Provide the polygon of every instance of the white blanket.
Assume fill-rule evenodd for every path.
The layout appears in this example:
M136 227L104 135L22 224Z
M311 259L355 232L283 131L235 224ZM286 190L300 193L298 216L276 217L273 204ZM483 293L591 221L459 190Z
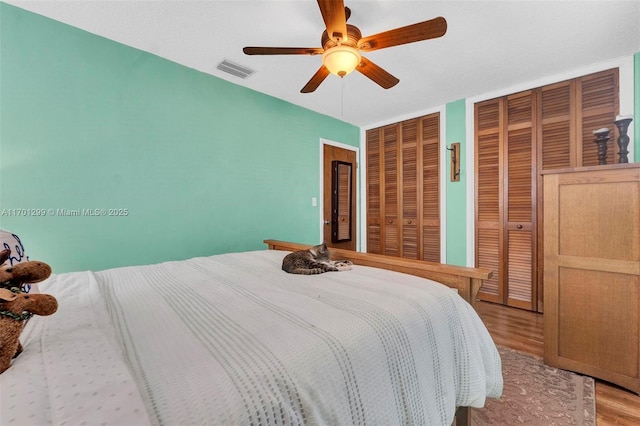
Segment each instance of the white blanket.
M61 307L52 317L32 317L21 337L25 350L0 377L0 425L88 424L137 425L289 424L450 425L456 406L483 406L486 397L499 397L502 387L500 357L487 331L471 306L445 285L403 274L359 266L347 271L305 276L287 274L279 268L286 251L260 251L220 255L154 265L55 275L41 285L41 292L55 294Z

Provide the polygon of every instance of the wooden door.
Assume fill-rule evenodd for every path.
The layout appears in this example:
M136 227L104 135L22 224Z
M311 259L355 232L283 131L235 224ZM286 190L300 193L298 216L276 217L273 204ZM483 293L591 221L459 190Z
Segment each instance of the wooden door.
M380 129L371 129L366 132L366 154L367 158L366 173L366 211L367 243L366 248L368 253L383 254L382 245L382 187L384 184L384 178L381 165L382 157L382 151L380 133Z
M356 250L357 232L356 220L357 216L356 207L357 194L356 189L357 164L356 151L327 144L323 144L323 237L328 246L338 248L350 250ZM350 164L350 175L341 172Z
M581 141L578 145L580 156L580 162L575 166L583 166L598 165L597 146L594 142L593 131L605 127L610 130L607 146L607 153L606 164L617 164L619 148L616 143L617 131L613 122L619 111L618 69L613 69L582 77L578 80L576 90L576 102L579 113L579 128L577 132L581 137Z
M422 216L421 233L418 240L420 244L419 259L436 262L441 262L440 207L440 115L436 113L424 117L420 120L419 127L421 138L421 143L418 147L418 203L422 208L418 208L418 214Z
M493 269L495 275L484 284L479 295L480 299L532 310L536 309L537 273L535 267L537 253L535 195L536 186L535 163L535 98L532 90L476 104L476 266Z
M402 231L401 237L402 257L413 259L419 259L419 229L420 223L418 219L419 210L418 208L421 197L422 180L418 176L418 172L421 168L420 148L418 144L419 134L418 129L419 119L412 119L401 123L400 155L401 155L399 180L400 184L398 188L400 192L401 227Z
M402 194L400 181L403 173L402 162L402 156L398 151L402 145L400 122L379 128L367 130L367 252L392 256L401 256L402 250L402 229L400 225L402 213L399 209L402 204Z
M540 171L567 167L576 167L598 165L597 146L594 142L593 131L605 127L610 129L610 138L607 144L607 164L617 163L619 148L615 142L617 132L613 123L618 112L618 69L612 69L570 80L561 82L536 89L538 110L537 130L538 134L538 155Z
M533 310L537 310L537 271L533 266L536 262L537 249L536 226L536 175L532 172L536 170L535 127L535 97L533 91L526 91L515 95L508 96L506 100L506 125L504 155L504 169L503 174L506 178L503 195L504 199L504 254L506 270L504 275L506 291L506 305Z
M401 136L398 148L400 153L399 164L398 182L397 186L399 203L401 236L400 243L402 257L440 262L440 191L439 160L440 138L439 113L401 122L399 131Z
M440 116L438 112L429 115L403 121L378 128L368 130L366 134L367 152L367 252L372 253L440 262L440 175L439 171L440 127Z
M537 89L537 171L543 172L547 170L594 165L598 164L596 145L594 141L593 131L605 127L610 128L610 139L607 145L607 164L615 163L618 157L619 148L615 142L616 131L613 122L618 112L618 69L612 69L549 85ZM538 229L537 240L542 243L544 223L543 213L543 182L542 175L538 173L537 182L537 213ZM544 244L538 244L537 271L539 277L544 276ZM544 311L544 286L539 278L538 293L538 311Z
M613 123L618 110L618 70L613 69L478 103L475 107L476 171L476 266L493 269L495 275L485 283L479 295L481 299L533 310L543 311L543 287L542 282L544 249L542 243L542 179L538 173L552 168L597 165L598 161L593 131L606 126L611 130L607 160L608 164L614 162L618 149L614 142L615 134Z
M578 158L582 158L582 150L578 153L577 135L578 130L576 108L575 102L577 81L571 80L542 87L538 92L537 97L538 118L537 125L537 138L539 142L537 148L537 169L542 172L552 169L567 168L578 164ZM537 181L537 193L538 201L537 206L538 228L537 240L542 243L544 239L543 197L543 176L538 172ZM544 277L544 249L543 244L538 244L537 269L540 278ZM539 284L537 295L539 312L544 312L544 285ZM539 283L544 282L539 278Z
M503 99L495 99L476 104L475 113L476 155L475 161L476 179L476 230L476 266L491 269L494 274L489 280L485 280L479 294L480 299L504 304L504 291L503 278L505 265L502 260L503 220L502 200L503 184L501 147L503 143L503 133L500 128L503 120Z
M398 256L401 254L400 247L400 239L398 213L399 205L398 180L399 178L398 173L400 158L398 154L399 135L398 134L398 125L390 125L382 129L382 140L384 185L381 187L383 203L384 220L383 245L383 254L391 256Z

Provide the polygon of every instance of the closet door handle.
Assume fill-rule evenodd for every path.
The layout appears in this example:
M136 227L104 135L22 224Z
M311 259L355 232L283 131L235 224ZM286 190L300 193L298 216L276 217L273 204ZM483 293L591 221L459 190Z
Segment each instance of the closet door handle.
M519 224L515 227L518 229L523 229L523 225Z

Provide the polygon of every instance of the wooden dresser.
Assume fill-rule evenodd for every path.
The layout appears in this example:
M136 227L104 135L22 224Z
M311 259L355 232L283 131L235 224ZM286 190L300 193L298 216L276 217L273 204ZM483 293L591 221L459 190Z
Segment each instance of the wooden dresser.
M597 377L640 393L640 164L617 164L550 171L544 173L544 216L544 361L548 365Z

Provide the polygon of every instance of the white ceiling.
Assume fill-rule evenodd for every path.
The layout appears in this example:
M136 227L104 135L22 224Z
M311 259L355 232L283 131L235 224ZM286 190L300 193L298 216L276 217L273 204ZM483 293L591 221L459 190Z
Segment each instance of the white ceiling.
M201 71L359 126L387 121L396 117L407 117L452 101L494 91L635 53L640 51L640 1L404 1L386 0L380 1L346 0L352 12L349 23L358 26L365 36L441 16L448 21L448 32L441 38L369 52L366 57L400 79L400 84L386 91L356 71L342 79L331 74L313 94L301 94L300 90L322 64L319 56L245 56L241 50L245 46L319 47L324 24L316 2L312 0L284 1L167 1L149 0L127 1L88 0L80 1L34 1L10 0L6 2ZM256 70L255 74L245 80L218 71L215 66L224 58Z

